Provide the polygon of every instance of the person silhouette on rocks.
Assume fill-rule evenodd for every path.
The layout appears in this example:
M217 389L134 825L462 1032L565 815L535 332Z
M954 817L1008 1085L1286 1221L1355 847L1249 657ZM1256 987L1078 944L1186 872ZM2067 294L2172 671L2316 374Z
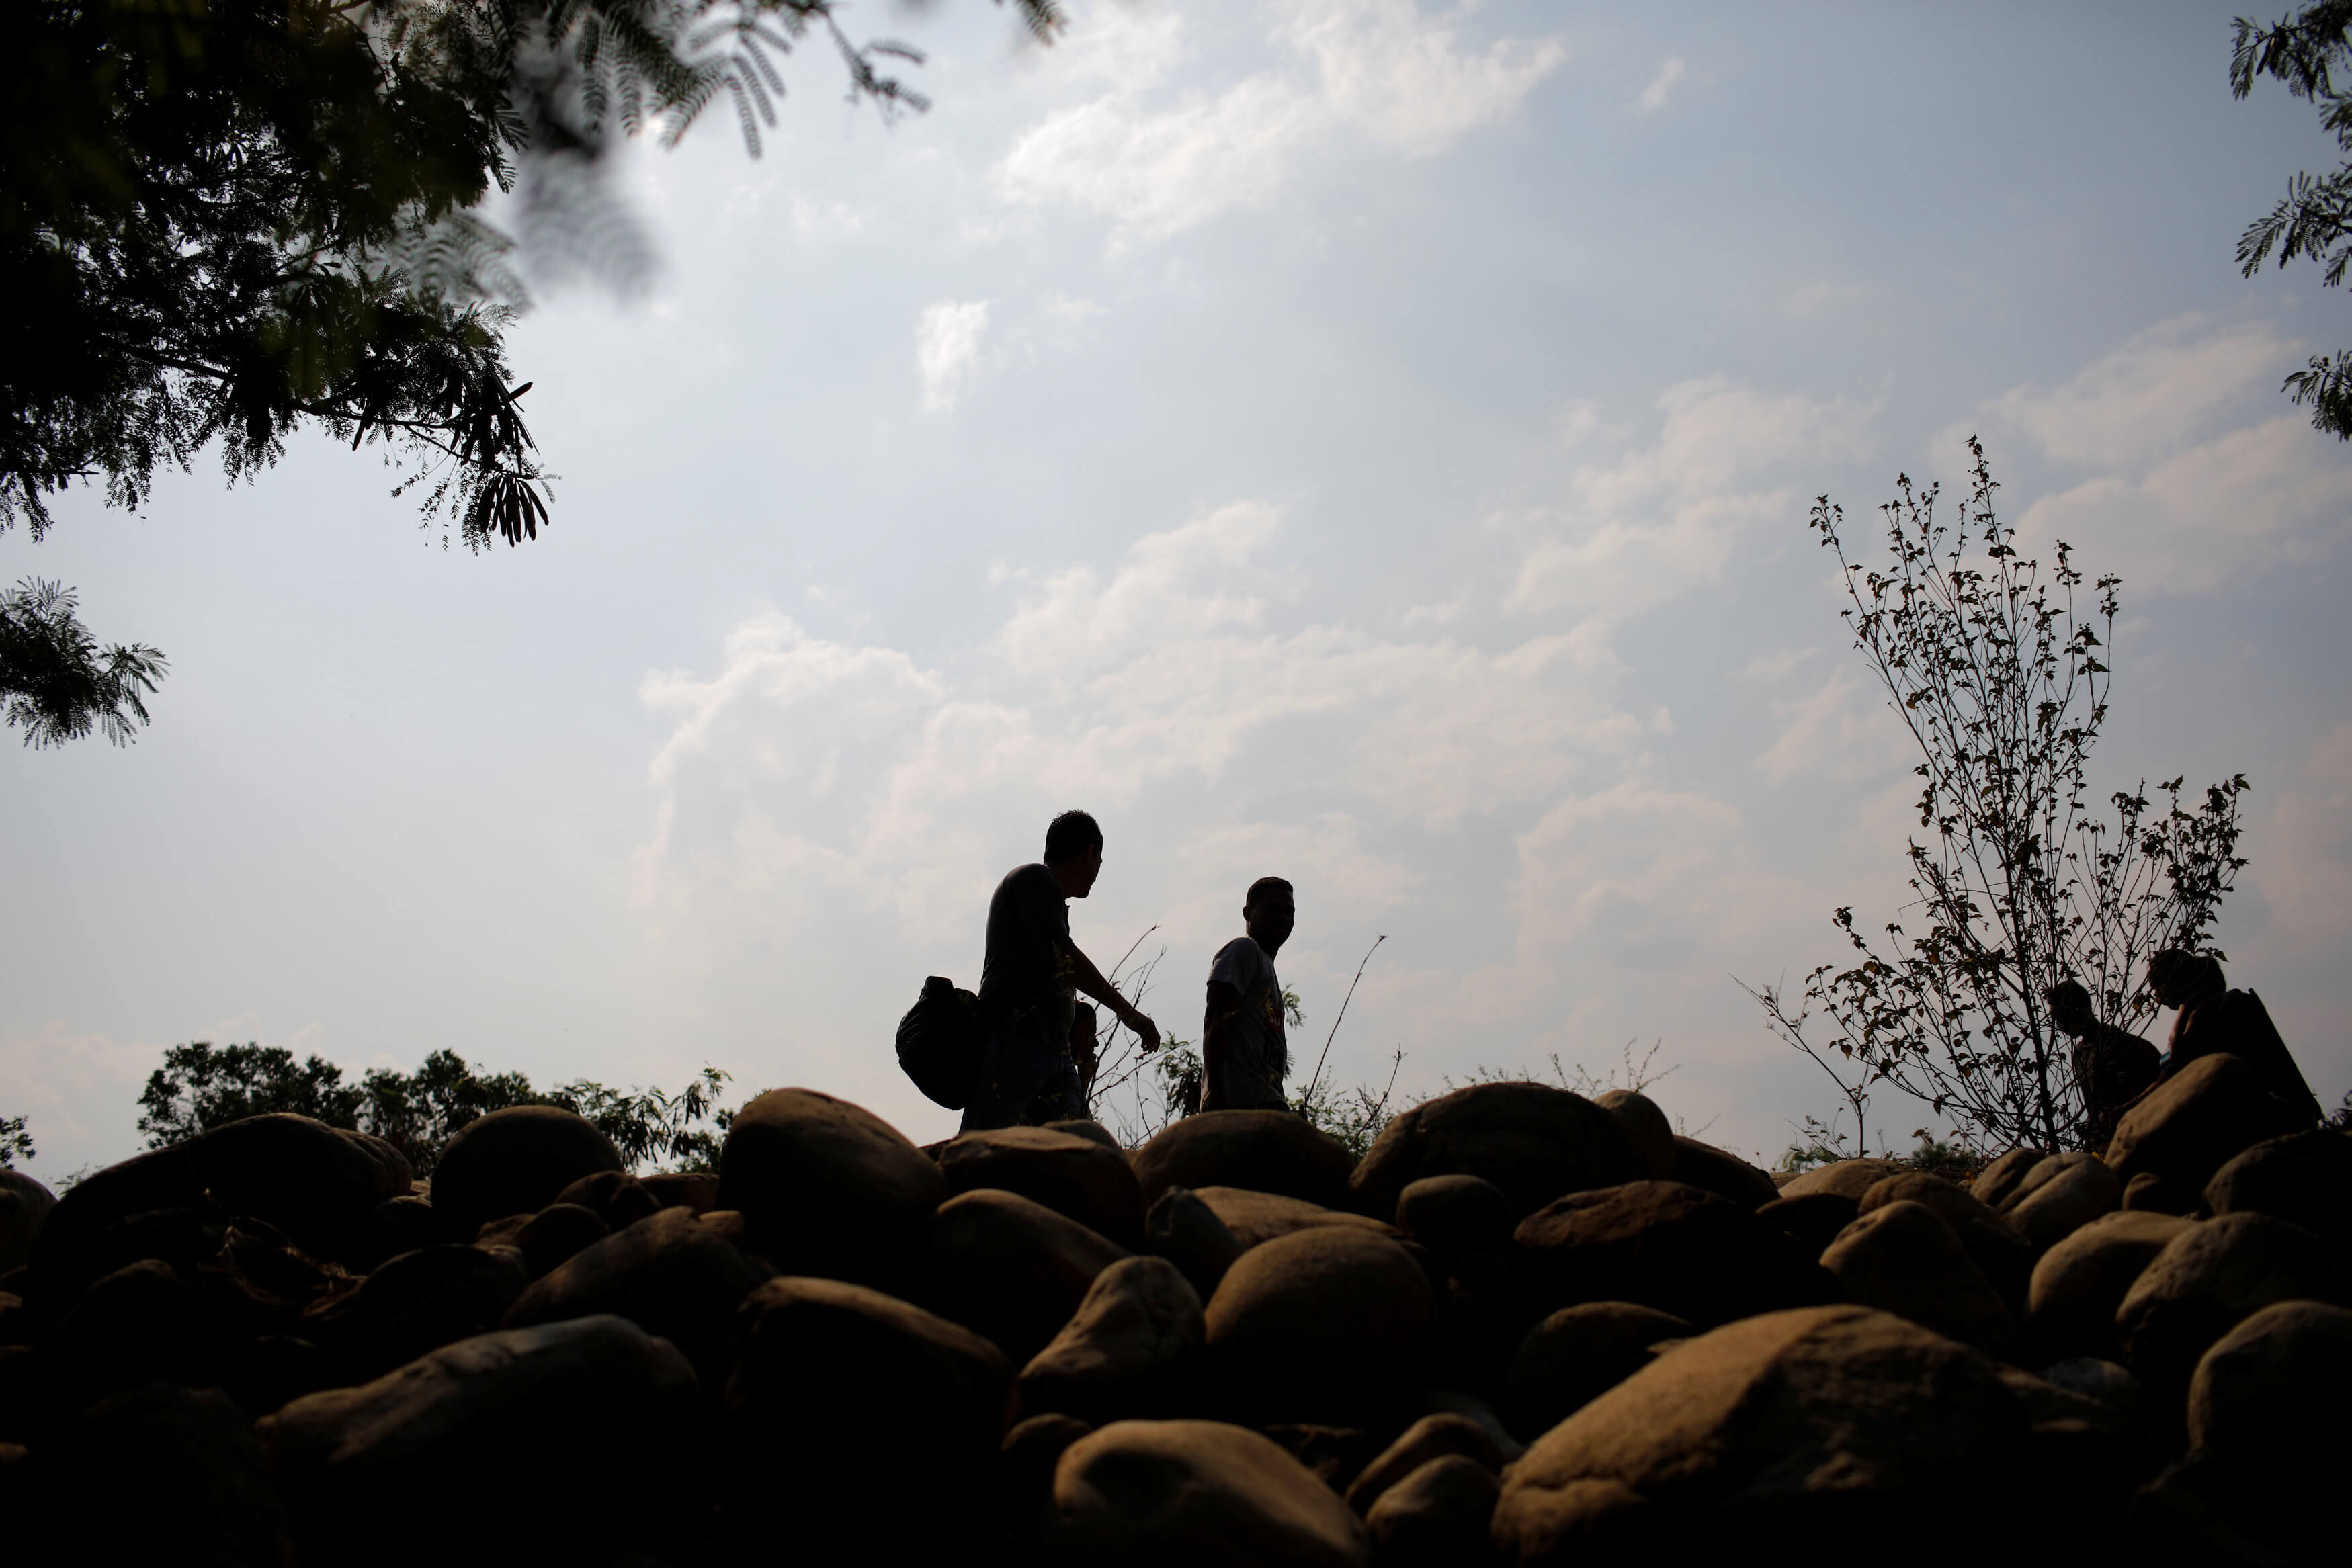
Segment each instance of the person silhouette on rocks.
M2097 1151L2109 1143L2125 1107L2158 1081L2161 1059L2154 1044L2119 1026L2097 1020L2089 991L2078 981L2067 978L2045 992L2054 1024L2075 1041L2071 1051L2074 1077L2084 1102L2084 1124L2086 1145Z
M1104 839L1097 821L1081 810L1056 816L1047 827L1043 862L1019 867L1002 879L990 902L979 1009L986 1040L979 1091L963 1113L962 1132L1084 1117L1087 1113L1072 1045L1076 991L1093 997L1139 1036L1145 1054L1157 1049L1160 1038L1154 1022L1129 1005L1071 939L1066 900L1087 897L1102 868Z
M1282 878L1261 877L1248 888L1243 911L1246 935L1234 938L1216 953L1208 980L1202 1050L1203 1078L1201 1111L1243 1109L1288 1110L1282 1088L1287 1067L1284 992L1274 966L1274 958L1295 926L1295 896L1291 884Z
M2158 1082L2168 1080L2193 1061L2213 1054L2230 1054L2247 1063L2270 1092L2315 1122L2323 1118L2320 1106L2257 994L2251 989L2228 989L2221 966L2214 956L2169 948L2153 955L2148 962L2147 983L2159 1004L2178 1009Z

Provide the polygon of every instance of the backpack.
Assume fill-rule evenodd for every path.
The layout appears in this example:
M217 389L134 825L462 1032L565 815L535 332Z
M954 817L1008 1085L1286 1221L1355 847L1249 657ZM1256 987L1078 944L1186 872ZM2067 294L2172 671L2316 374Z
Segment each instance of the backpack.
M896 1035L897 1058L903 1071L928 1098L948 1109L964 1109L978 1092L985 1043L976 995L936 976L926 978L918 1002L904 1015Z

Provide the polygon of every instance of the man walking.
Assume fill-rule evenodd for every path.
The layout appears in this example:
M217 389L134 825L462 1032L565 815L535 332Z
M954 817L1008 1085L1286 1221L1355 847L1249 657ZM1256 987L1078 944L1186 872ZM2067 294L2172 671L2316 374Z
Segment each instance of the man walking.
M980 1090L963 1113L962 1132L1086 1116L1086 1105L1071 1047L1076 990L1092 996L1138 1035L1146 1054L1158 1048L1157 1026L1126 1001L1071 940L1066 899L1087 898L1102 868L1104 839L1091 815L1072 810L1055 818L1047 829L1043 862L1021 866L1003 878L990 903L979 1007L987 1039Z
M2105 1150L2124 1110L2157 1081L2161 1064L2155 1045L2119 1026L2097 1020L2090 991L2078 981L2069 977L2045 992L2053 1023L2074 1040L2070 1060L2077 1089L2083 1097L2084 1145L2095 1153Z
M1202 1051L1203 1068L1202 1111L1242 1109L1288 1110L1282 1090L1287 1066L1284 992L1272 962L1295 925L1295 899L1291 884L1279 877L1262 877L1249 887L1243 910L1246 934L1229 942L1215 956L1208 982Z

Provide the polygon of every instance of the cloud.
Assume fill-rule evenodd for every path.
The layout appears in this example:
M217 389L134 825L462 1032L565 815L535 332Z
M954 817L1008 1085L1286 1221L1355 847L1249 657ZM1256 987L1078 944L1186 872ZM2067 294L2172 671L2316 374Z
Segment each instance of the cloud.
M2021 435L2054 462L2083 465L2140 466L2177 449L2190 434L2255 391L2272 391L2297 348L2265 321L2215 328L2203 317L2190 313L2147 329L2055 387L2021 385L1990 402L1984 412L1998 428Z
M925 308L917 331L917 361L922 392L922 408L927 412L944 412L954 407L962 381L978 366L982 341L989 322L989 302L940 301Z
M1233 211L1269 206L1307 155L1351 137L1412 157L1441 153L1465 134L1510 112L1534 86L1568 58L1559 39L1498 41L1479 53L1464 49L1453 26L1423 16L1413 0L1291 0L1272 37L1307 67L1255 71L1213 92L1189 91L1166 103L1153 90L1183 48L1175 16L1165 14L1126 23L1102 17L1109 32L1136 29L1132 47L1108 45L1071 68L1076 80L1109 77L1110 91L1054 110L1018 137L996 169L997 190L1008 201L1026 205L1074 205L1108 214L1120 225L1113 243L1167 237ZM1126 61L1132 69L1124 77L1105 70L1104 61Z
M1664 106L1671 92L1685 74L1685 63L1679 57L1667 58L1639 97L1638 109L1644 113L1655 112Z
M856 237L866 226L863 214L841 202L817 203L796 192L791 202L792 225L796 241L804 246L835 243Z

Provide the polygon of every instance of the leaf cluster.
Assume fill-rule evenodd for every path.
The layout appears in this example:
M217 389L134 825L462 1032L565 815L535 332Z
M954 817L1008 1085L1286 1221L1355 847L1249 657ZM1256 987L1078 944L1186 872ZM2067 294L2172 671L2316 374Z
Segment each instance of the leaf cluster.
M25 729L25 745L39 749L87 736L95 727L118 747L130 743L134 727L149 721L142 696L154 691L167 666L162 652L143 644L114 644L102 649L78 619L76 593L54 582L30 578L0 593L0 723Z
M26 1127L26 1118L20 1116L0 1118L0 1169L14 1169L17 1161L32 1158L37 1151Z
M198 1042L172 1048L144 1086L138 1125L152 1149L168 1146L233 1121L272 1112L289 1112L381 1137L399 1150L420 1177L428 1176L452 1136L486 1113L517 1105L551 1104L583 1116L611 1137L629 1168L713 1169L732 1114L720 1105L729 1074L710 1066L674 1093L656 1088L619 1090L583 1078L541 1092L522 1072L478 1072L453 1051L434 1051L413 1073L371 1068L357 1084L344 1082L342 1069L313 1054L299 1061L284 1048Z

